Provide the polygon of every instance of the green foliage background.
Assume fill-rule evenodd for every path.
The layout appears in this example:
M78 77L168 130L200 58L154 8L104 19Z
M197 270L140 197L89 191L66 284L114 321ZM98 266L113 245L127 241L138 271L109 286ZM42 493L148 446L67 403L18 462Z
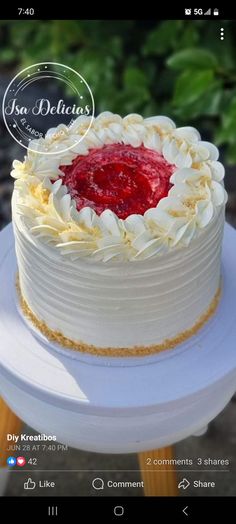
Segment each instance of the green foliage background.
M55 61L64 63L79 71L85 78L91 87L94 95L97 113L106 110L117 112L124 115L130 112L139 112L144 115L165 114L175 118L179 125L195 125L218 145L223 145L228 162L236 163L236 32L231 21L224 22L225 40L220 40L221 21L134 21L85 20L19 21L0 21L0 64L3 72L13 71L23 66L42 61Z

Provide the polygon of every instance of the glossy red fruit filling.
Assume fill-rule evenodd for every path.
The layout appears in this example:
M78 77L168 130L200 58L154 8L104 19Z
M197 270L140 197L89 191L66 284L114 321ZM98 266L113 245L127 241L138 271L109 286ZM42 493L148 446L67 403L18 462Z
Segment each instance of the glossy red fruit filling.
M142 146L138 147L121 144L110 144L98 149L91 149L86 156L78 155L69 166L59 166L63 172L62 183L66 185L71 196L75 199L78 211L87 206L93 208L99 216L105 209L110 209L119 217L123 219L132 214L143 214L148 209L156 206L161 199L166 197L171 186L169 179L175 169L174 165L169 164L160 153Z

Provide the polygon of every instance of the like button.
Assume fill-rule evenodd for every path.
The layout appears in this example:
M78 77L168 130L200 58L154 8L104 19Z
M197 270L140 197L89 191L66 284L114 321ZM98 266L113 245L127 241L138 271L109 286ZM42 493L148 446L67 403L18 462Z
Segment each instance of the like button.
M26 490L30 490L28 489L32 490L35 489L36 485L36 484L31 478L27 478L29 479L24 483L24 489Z

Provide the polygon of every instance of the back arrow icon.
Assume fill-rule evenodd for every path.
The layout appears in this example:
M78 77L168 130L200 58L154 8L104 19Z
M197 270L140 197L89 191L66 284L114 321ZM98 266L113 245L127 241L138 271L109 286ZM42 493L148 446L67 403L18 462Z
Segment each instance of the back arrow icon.
M186 510L188 509L188 506L187 506L182 510L185 515L188 516L188 514Z

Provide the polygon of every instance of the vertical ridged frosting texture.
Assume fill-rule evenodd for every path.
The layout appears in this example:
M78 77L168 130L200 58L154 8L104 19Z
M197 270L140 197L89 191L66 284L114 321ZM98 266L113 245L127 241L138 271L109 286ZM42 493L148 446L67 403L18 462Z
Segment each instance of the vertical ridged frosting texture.
M73 261L65 257L51 246L44 243L30 232L25 225L23 217L16 212L16 204L13 196L13 220L21 290L23 296L34 315L45 322L50 329L60 331L65 337L100 347L127 347L157 344L174 337L192 327L209 306L219 288L221 250L224 216L223 208L218 212L214 219L188 247L180 247L157 257L132 263L113 261L106 264L87 258Z

